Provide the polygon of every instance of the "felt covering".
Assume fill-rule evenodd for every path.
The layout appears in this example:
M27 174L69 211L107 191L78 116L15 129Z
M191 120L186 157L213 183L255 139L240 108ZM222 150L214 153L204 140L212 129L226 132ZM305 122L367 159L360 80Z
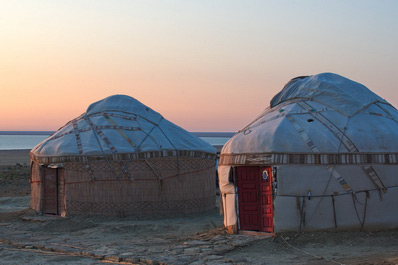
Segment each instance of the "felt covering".
M85 113L71 121L57 131L32 149L31 154L36 157L81 156L144 152L164 150L189 150L215 154L215 149L211 145L178 126L165 119L162 115L141 103L137 100L131 97L124 95L114 95L94 103L90 105Z
M310 231L328 229L375 229L395 227L398 222L398 215L395 210L395 203L398 199L398 180L395 173L398 168L398 112L393 106L361 84L333 73L323 73L316 75L292 79L271 101L269 106L257 118L231 138L222 148L218 170L220 191L223 197L224 226L239 226L239 199L244 197L232 181L230 175L234 167L273 167L277 173L273 178L274 232L305 230ZM313 199L306 198L310 190Z

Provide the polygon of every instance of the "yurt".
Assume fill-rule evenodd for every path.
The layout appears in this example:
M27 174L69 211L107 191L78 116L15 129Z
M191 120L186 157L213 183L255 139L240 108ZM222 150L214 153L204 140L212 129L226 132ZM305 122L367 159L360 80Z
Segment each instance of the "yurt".
M293 78L271 101L269 107L248 125L231 138L224 146L221 153L218 171L220 188L223 204L224 224L231 233L250 231L269 233L289 231L354 230L367 230L393 228L398 226L398 111L390 104L363 85L333 73L324 73L315 75Z
M123 95L113 95L90 105L85 113L69 122L49 137L33 148L30 153L31 161L31 208L42 214L58 215L62 216L78 214L128 216L153 216L178 213L183 214L201 212L215 207L215 167L216 151L212 146L190 133L167 120L158 113L131 97Z

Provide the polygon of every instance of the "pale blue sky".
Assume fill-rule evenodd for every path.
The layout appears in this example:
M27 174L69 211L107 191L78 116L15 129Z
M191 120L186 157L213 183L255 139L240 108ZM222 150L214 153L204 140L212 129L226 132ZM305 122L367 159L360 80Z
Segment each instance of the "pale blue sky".
M29 0L13 1L0 0L0 85L3 94L0 100L0 130L55 130L84 111L90 103L113 94L128 94L158 111L171 121L191 131L235 131L247 124L267 106L271 98L294 76L333 72L361 83L397 107L398 103L397 83L398 79L398 1L161 1L33 1Z

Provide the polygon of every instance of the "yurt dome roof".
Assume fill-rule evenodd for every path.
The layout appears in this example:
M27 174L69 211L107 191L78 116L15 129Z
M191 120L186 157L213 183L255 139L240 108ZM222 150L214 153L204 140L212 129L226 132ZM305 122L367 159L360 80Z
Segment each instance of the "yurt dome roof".
M292 79L279 93L274 96L269 105L273 107L284 102L295 99L309 100L318 102L335 110L347 116L351 116L362 109L369 105L378 102L389 103L371 91L363 85L339 75L331 73L316 74L318 75L300 77Z
M122 113L131 114L135 116L140 116L153 123L159 123L163 119L162 115L143 104L134 98L124 95L114 95L106 98L97 102L93 103L87 108L86 115L93 115L98 113L111 112L118 112Z
M45 157L105 155L112 154L135 153L164 150L178 150L197 151L214 154L216 151L211 145L178 126L165 119L162 115L148 107L132 97L124 95L113 95L90 105L85 113L78 117L70 121L52 135L40 143L32 149L31 154L36 157Z
M311 76L295 78L288 83L271 101L270 106L257 118L233 137L223 147L222 154L261 153L307 153L320 152L327 153L360 152L396 152L398 148L398 111L386 101L362 85L339 75L330 73L323 73Z

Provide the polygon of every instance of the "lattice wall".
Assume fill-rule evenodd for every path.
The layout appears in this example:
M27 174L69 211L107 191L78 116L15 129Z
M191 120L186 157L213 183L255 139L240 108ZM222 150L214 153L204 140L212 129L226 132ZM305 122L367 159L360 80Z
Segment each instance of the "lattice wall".
M66 215L73 214L86 214L95 215L99 214L110 215L147 215L173 213L193 213L205 211L215 206L215 160L192 157L164 157L144 160L120 161L92 161L84 163L78 162L64 163L65 173L65 189Z

